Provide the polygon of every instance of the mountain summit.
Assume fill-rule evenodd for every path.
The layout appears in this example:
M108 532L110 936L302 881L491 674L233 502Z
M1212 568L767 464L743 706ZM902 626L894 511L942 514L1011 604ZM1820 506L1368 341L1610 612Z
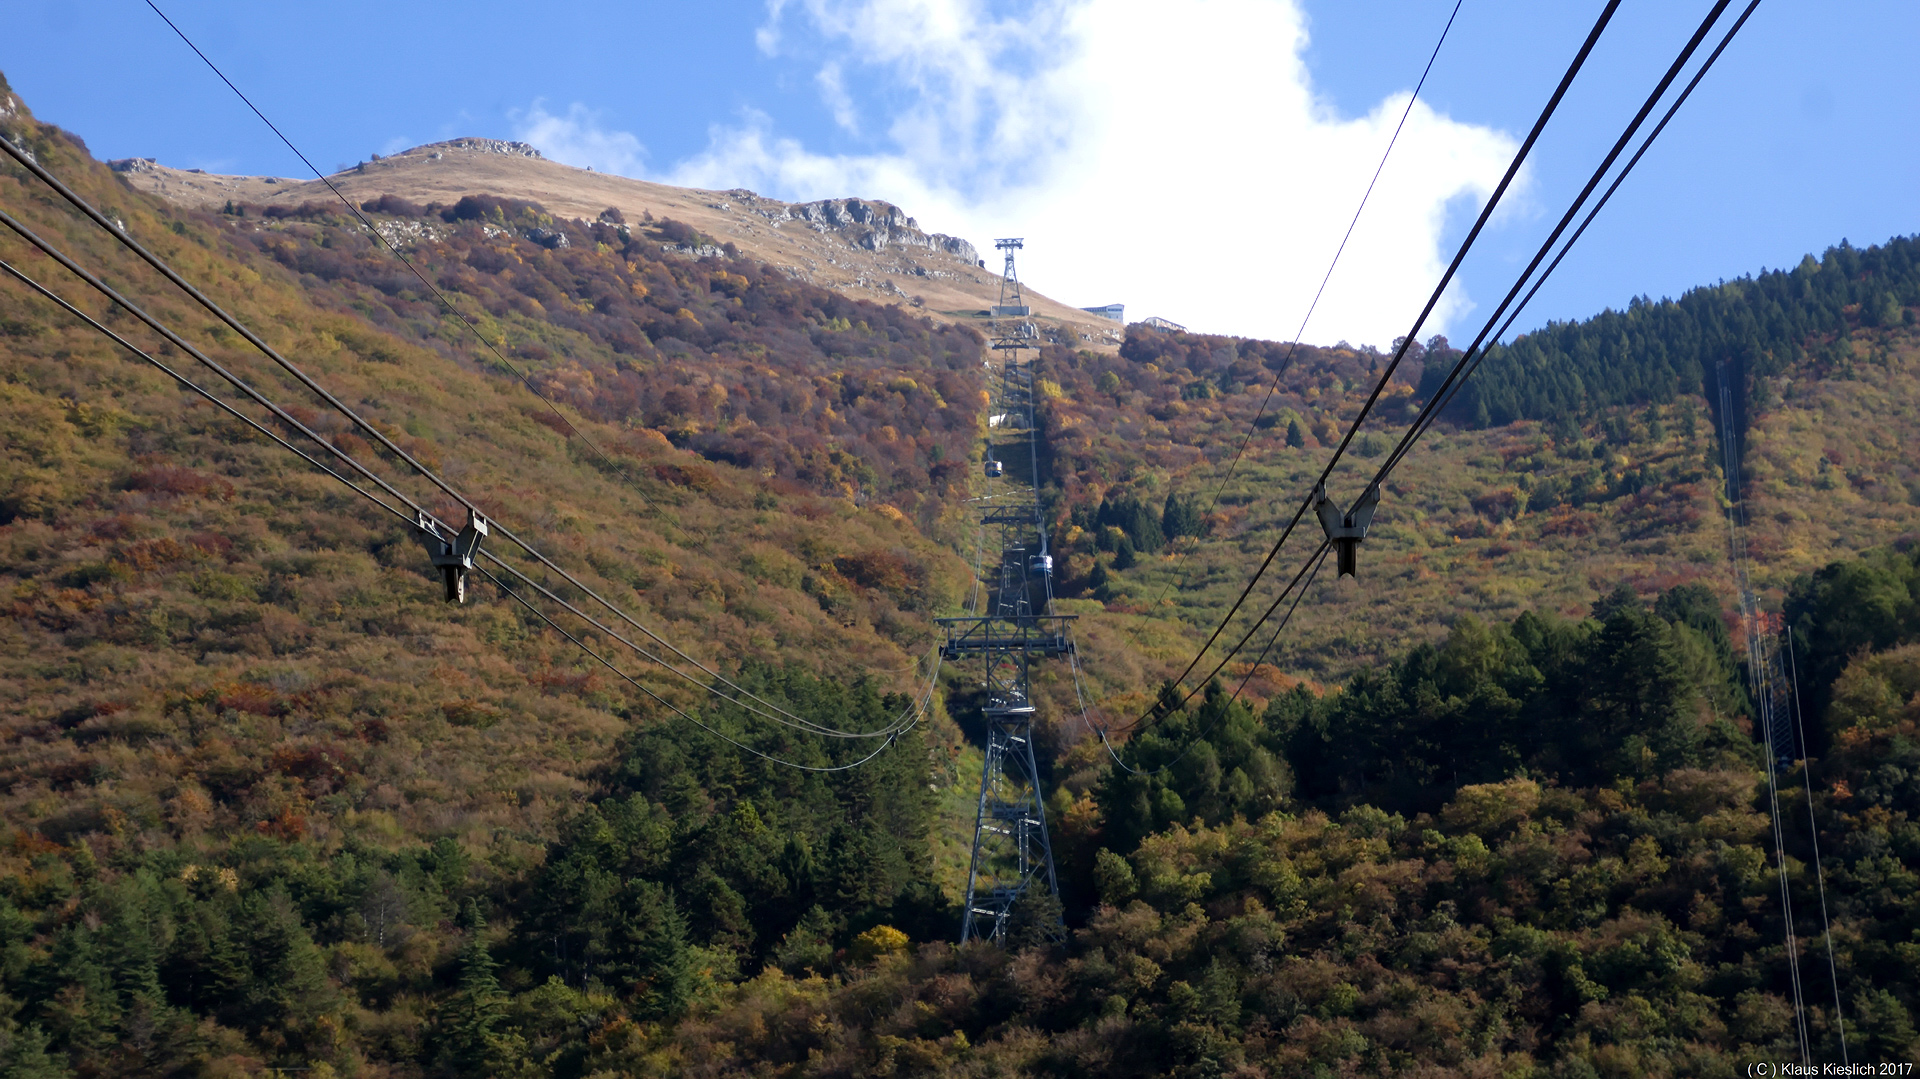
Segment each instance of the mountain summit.
M391 156L378 156L329 176L326 183L260 176L228 176L168 167L146 157L109 162L135 187L185 206L215 211L229 204L291 209L310 202L338 205L328 183L357 204L387 195L419 204L453 204L466 195L482 194L534 202L556 217L591 221L611 207L632 220L672 219L687 225L717 249L730 243L739 254L767 264L795 278L861 299L907 304L944 321L981 321L998 296L1000 277L970 241L923 229L917 220L890 202L852 197L788 203L738 188L722 191L681 188L552 162L527 143L470 136L419 146ZM1119 345L1120 325L1027 289L1026 294L1043 338L1078 347L1111 348ZM693 243L686 253L698 255L701 245Z

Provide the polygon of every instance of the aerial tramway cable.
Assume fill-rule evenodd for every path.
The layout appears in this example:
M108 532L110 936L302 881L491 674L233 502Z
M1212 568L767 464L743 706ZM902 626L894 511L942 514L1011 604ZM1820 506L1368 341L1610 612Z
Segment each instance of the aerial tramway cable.
M1757 7L1761 0L1751 0L1661 118L1543 272L1535 280L1532 275L1690 58L1731 0L1719 0L1557 224L1499 305L1492 312L1477 335L1418 414L1403 437L1376 472L1371 484L1380 485L1454 398L1485 357L1488 342L1498 343L1669 123ZM1516 306L1514 300L1531 278L1532 286Z
M1786 629L1786 652L1791 680L1795 725L1798 736L1809 819L1809 832L1819 897L1823 930L1835 1006L1835 1015L1843 1064L1849 1063L1844 1013L1840 992L1824 883L1824 872L1819 852L1818 827L1811 786L1811 767L1804 727L1797 673L1797 659L1792 644L1792 627Z
M1621 0L1609 0L1576 54L1427 301L1321 473L1316 487L1323 485L1379 399L1413 343L1494 212L1618 8ZM1313 503L1313 494L1307 495L1235 601L1180 675L1171 681L1177 686L1184 683L1211 649L1263 577ZM1125 730L1134 731L1164 712L1158 702L1135 718ZM1181 695L1177 706L1184 706L1198 688ZM1249 635L1268 617L1264 614Z
M1455 365L1442 389L1437 391L1422 410L1400 443L1368 484L1365 490L1377 490L1383 484L1393 468L1404 456L1406 451L1432 421L1451 393L1456 392L1464 374L1468 374L1484 354L1479 348L1498 321L1537 268L1589 196L1605 175L1677 76L1728 5L1731 0L1719 0L1710 11L1611 150L1594 172L1588 183L1576 198L1552 233L1542 245L1539 251L1491 317L1473 344ZM1540 286L1591 222L1593 218L1657 137L1690 93L1742 26L1760 0L1752 0L1749 5L1695 75L1681 95L1675 100L1659 124L1647 138L1582 224L1546 271L1534 282L1532 291L1527 294L1527 301L1537 292ZM1333 457L1336 461L1365 418L1364 409L1362 415L1349 430ZM1283 593L1255 623L1255 629L1266 620L1285 598ZM1509 327L1521 308L1514 308L1505 324ZM1229 660L1241 649L1238 643L1228 653ZM1227 664L1224 660L1213 669L1215 675ZM1196 691L1190 691L1181 700L1182 705ZM1322 473L1322 483L1333 466L1330 461L1327 472ZM1284 533L1280 542L1284 544L1286 537ZM1212 673L1201 684L1212 678ZM1407 347L1403 341L1402 351Z
M13 265L0 259L0 269L85 324L272 441L338 481L405 524L415 523L404 511L357 484L232 405L176 371ZM750 754L787 767L814 772L843 771L860 766L893 745L900 734L912 729L931 701L931 695L938 683L939 655L931 656L926 690L909 708L914 719L898 729L880 732L888 739L883 745L858 761L831 767L802 764L750 747L700 722L598 654L481 566L479 571L506 594L524 606L591 657L605 665L650 698L710 734ZM109 299L153 327L178 346L197 353L162 324L103 285L49 244L34 244L107 295ZM610 636L622 638L489 552L482 552L502 568ZM38 240L1 210L0 218L30 240ZM380 481L341 450L335 452L376 483ZM252 389L230 375L226 376L245 392ZM646 657L659 661L631 643L623 641ZM306 431L309 436L331 448L331 444ZM265 404L279 414L270 401Z
M1352 236L1426 81L1464 1L1456 0L1455 4L1379 161L1279 366L1275 370L1267 392L1209 501L1206 515L1210 515L1218 505L1225 486L1231 481L1246 450L1273 400L1285 372L1289 370L1310 321ZM1191 542L1175 553L1175 567L1199 545L1199 536L1195 534ZM1176 582L1171 576L1148 609L1157 609Z
M431 521L438 527L446 527L423 507L363 464L297 419L237 375L214 360L162 322L77 263L58 248L0 209L0 222L34 247L46 254L113 303L132 314L169 342L224 379L246 396L269 411L275 418L313 442L361 477L413 511L416 517L407 524L417 528L419 521ZM622 638L617 638L642 656L699 689L741 706L748 711L776 723L826 737L847 738L890 738L902 723L912 722L911 715L904 713L879 731L848 732L814 723L786 712L771 714L719 691ZM575 586L598 600L625 620L684 659L686 655L639 624L513 536L522 547ZM500 559L495 552L483 550L482 554L535 587L541 587L516 568ZM303 452L303 457L320 467L326 467ZM378 503L392 512L399 513L384 503ZM0 146L14 149L1 139ZM762 700L751 694L745 694L756 701ZM697 661L687 660L704 669ZM730 686L734 684L715 676Z
M658 703L712 736L756 757L790 768L806 772L825 773L848 771L868 763L891 747L900 735L912 729L926 704L930 702L939 667L937 649L927 694L913 710L915 722L889 735L886 742L858 760L834 766L809 765L784 759L747 745L705 724L640 683L618 666L577 637L482 567L479 571L506 595L516 601L587 655ZM573 613L592 622L579 612L563 602Z
M219 319L265 355L314 394L322 399L376 442L386 447L406 464L452 499L467 508L468 513L483 516L472 500L449 484L430 468L426 468L400 447L377 426L354 411L324 388L296 364L260 338L250 328L233 317L218 303L214 303L157 255L146 248L92 205L85 200L34 159L7 140L0 138L0 150L4 150L67 201L137 255L191 298ZM576 587L628 625L645 635L687 664L694 666L713 680L767 708L771 708L792 722L806 726L817 726L761 697L739 685L686 653L676 645L648 628L596 591L579 580L559 564L555 562L503 524L488 518L497 532L517 545L531 557L565 579L567 584ZM875 737L870 733L859 733L851 737ZM397 495L383 479L382 487ZM193 348L178 340L174 341L182 348ZM705 689L711 693L719 693L709 685ZM292 420L282 413L282 420ZM675 672L690 680L691 676ZM409 505L414 505L410 498Z
M10 263L0 259L0 269L126 350L157 369L186 389L198 395L278 445L300 457L319 470L342 481L357 493L404 520L405 515L329 467L277 433L234 407L228 402L173 369Z
M22 150L0 138L0 147L65 199L282 368L447 495L476 515L480 512L473 501L402 450L375 425L364 419L209 298ZM846 732L813 723L765 700L697 660L626 613L502 524L492 522L495 529L527 554L656 643L723 686L773 711L773 715L745 706L777 722L829 736L866 738L884 736L884 732ZM141 319L237 386L243 385L232 375L172 331L142 312ZM339 455L339 450L249 388L246 392L282 420ZM136 307L64 256L59 256L68 268L132 312ZM422 507L356 462L354 467L395 497L400 498L425 517L432 517ZM4 223L50 255L54 249L9 216ZM714 695L740 702L670 666L669 670Z
M53 259L84 282L232 385L244 395L268 410L275 418L321 447L390 496L412 505L407 496L329 441L289 414L238 376L214 360L163 323L75 262L63 252L1 209L0 222L28 243ZM6 140L0 140L0 146L7 146Z
M1130 774L1147 776L1166 772L1186 758L1196 747L1207 739L1215 728L1227 718L1230 709L1287 626L1317 574L1331 548L1330 542L1323 542L1302 570L1306 575L1297 590L1289 586L1293 599L1286 613L1277 624L1273 635L1259 657L1249 668L1218 715L1208 726L1195 734L1188 743L1171 761L1152 769L1137 768L1124 761L1114 749L1106 731L1094 727L1087 715L1085 696L1082 692L1076 657L1074 670L1083 722L1099 737L1113 763ZM1283 591L1282 600L1289 593Z
M1259 424L1269 408L1285 372L1289 370L1300 343L1365 209L1442 49L1464 1L1457 0L1450 13L1369 181L1280 364L1275 370L1267 392L1220 481L1216 484L1206 512L1210 515L1235 472ZM1072 665L1083 721L1091 731L1095 729L1087 713L1085 688L1081 681L1081 672L1076 657ZM1196 535L1192 542L1175 552L1175 566L1198 546L1199 540ZM1096 730L1116 764L1130 769L1114 753L1105 730ZM1148 609L1157 608L1175 583L1171 577ZM1246 685L1244 678L1234 696Z
M1734 572L1747 655L1747 673L1763 738L1770 823L1775 845L1775 859L1782 909L1784 950L1794 1011L1795 1027L1802 1065L1810 1063L1810 1045L1805 1018L1805 1001L1776 774L1777 752L1773 663L1767 662L1758 616L1757 600L1751 588L1744 531L1748 522L1743 494L1744 486L1732 412L1730 391L1723 369L1718 373L1722 459L1730 560Z
M449 297L370 221L361 208L355 205L221 69L153 0L147 0L148 5L207 67L306 166L362 226L375 243L400 261L499 363L541 401L571 434L579 438L640 497L657 518L705 551L709 551L707 537L692 533L672 520L632 478L625 465L614 460L533 383L529 375L503 355L453 303ZM716 680L797 721L797 716L740 688L684 654L661 638L654 639ZM652 637L651 633L615 609L616 614ZM594 598L613 610L612 606L595 594ZM871 734L851 735L866 738Z
M630 474L560 410L549 394L542 393L527 374L505 357L453 303L450 298L376 228L361 209L353 204L312 162L224 73L153 0L147 0L148 5L230 90L246 105L349 211L379 246L395 257L410 271L501 365L547 406L550 412L595 453L605 465L614 469L640 497L657 518L691 539L704 551L707 545L705 537L690 533L669 518L638 484L633 483Z

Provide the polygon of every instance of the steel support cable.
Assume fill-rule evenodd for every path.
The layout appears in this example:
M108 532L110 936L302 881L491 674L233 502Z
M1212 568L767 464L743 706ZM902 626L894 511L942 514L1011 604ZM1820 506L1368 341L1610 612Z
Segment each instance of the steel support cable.
M1095 730L1113 762L1125 771L1137 775L1156 775L1171 769L1183 760L1224 721L1232 704L1236 701L1258 667L1290 622L1301 601L1312 584L1330 549L1330 543L1324 543L1309 560L1311 570L1298 591L1294 593L1293 600L1286 613L1277 624L1267 646L1240 682L1219 715L1205 728L1196 734L1174 759L1153 769L1139 769L1127 764L1114 749L1105 730ZM1081 698L1082 721L1091 729L1095 729L1086 715L1085 700Z
M77 207L95 223L113 234L113 238L124 244L177 286L211 313L233 328L280 367L293 374L305 386L327 401L352 422L395 453L400 459L458 503L467 507L469 513L478 513L478 507L439 476L400 449L378 428L349 409L348 405L330 394L296 365L269 346L215 303L207 298L158 257L139 244L121 228L117 227L96 209L32 159L5 140L0 140L0 146L33 172L41 180L56 190L61 197ZM493 530L522 549L536 561L542 564L591 597L605 609L657 643L713 680L773 710L800 724L809 724L802 718L756 695L690 655L637 620L576 578L562 566L543 554L539 549L499 522L490 518ZM391 486L382 480L376 480L384 490L399 495ZM703 685L703 689L715 695L723 695L711 685ZM692 678L677 671L684 678ZM412 506L414 499L407 499ZM186 348L184 342L176 342Z
M650 698L708 734L745 752L778 765L806 772L827 773L847 771L863 766L893 746L899 735L911 729L913 723L888 736L886 742L858 760L835 766L808 765L784 759L740 742L703 723L684 710L660 696L628 674L617 665L570 632L483 567L475 568L505 594L520 604L581 651ZM578 617L587 618L581 612L567 605ZM919 720L916 709L915 724Z
M1270 383L1268 391L1235 452L1224 475L1211 496L1206 513L1210 515L1218 505L1225 486L1230 482L1242 457L1276 393L1282 376L1288 371L1308 325L1333 275L1415 104L1464 1L1457 0L1410 97L1376 168L1296 331ZM1148 609L1156 609L1175 584L1170 578ZM1193 541L1175 553L1176 564L1199 545L1197 534Z
M196 287L22 150L1 139L0 147L72 205L285 371L383 447L470 511L478 513L478 507L447 482L403 450L376 425L365 419Z
M1165 712L1184 708L1189 701L1225 669L1291 595L1296 607L1305 592L1304 580L1317 573L1320 562L1331 546L1331 540L1323 539L1269 606L1214 667L1189 690L1182 694L1176 702L1163 710L1160 706L1165 702L1157 702L1153 711L1159 713L1146 723L1136 722L1125 729L1123 733L1150 729L1165 719ZM1281 629L1291 619L1292 607L1280 625Z
M1501 340L1517 318L1572 247L1580 238L1626 177L1662 132L1758 5L1759 0L1752 0L1649 135L1593 208L1513 313L1493 336L1495 342ZM1450 403L1463 382L1473 374L1484 359L1485 352L1472 357L1472 366L1466 370L1441 404L1425 422L1428 427ZM1404 449L1397 448L1390 461L1404 455Z
M77 277L232 385L244 395L268 410L277 419L324 449L381 490L418 511L419 507L410 498L332 443L293 417L242 379L180 336L169 327L108 285L5 211L0 209L0 222L34 247L52 258Z
M4 260L0 260L0 269L28 286L107 338L166 374L180 384L206 399L278 445L304 460L325 474L340 481L352 491L408 525L414 524L403 511L381 500L376 494L355 484L352 480L328 467L320 460L310 455L258 421L237 410L230 404L172 369L149 353L128 341L116 332ZM936 649L930 659L930 673L925 692L911 710L915 720L898 730L887 732L887 745L852 765L836 768L823 769L786 761L745 746L739 746L744 750L780 764L811 771L837 771L863 764L892 744L899 734L911 729L931 701L932 694L937 686L938 671L940 666L938 653ZM733 741L711 730L622 672L617 673L650 697L724 740ZM508 571L527 580L517 569L495 558L496 563ZM120 300L116 300L122 307L139 316L145 313ZM51 256L61 260L70 269L76 269L58 252L48 251ZM498 580L482 567L481 572L498 585ZM502 586L502 590L519 599L517 595ZM550 625L554 625L551 619L541 616ZM564 605L566 601L553 597ZM539 587L536 583L529 581L535 588ZM573 641L572 636L560 630ZM348 457L349 463L358 464ZM588 622L594 621L581 615Z
M276 444L301 458L320 471L337 479L384 510L403 520L407 520L405 514L358 485L258 421L235 408L229 403L176 371L33 278L4 260L0 260L0 269L23 283L85 324L160 371L181 385L247 425Z
M1803 1064L1810 1063L1810 1041L1806 1027L1803 989L1799 968L1799 946L1792 907L1789 875L1777 779L1777 750L1772 712L1772 689L1769 679L1763 674L1760 679L1761 692L1765 695L1761 716L1764 729L1768 787L1780 891L1782 896L1786 954L1794 999L1796 1024ZM1765 656L1756 657L1764 664Z
M494 553L482 548L479 554L545 597L643 658L670 670L674 670L657 656L580 609L572 603ZM780 725L825 737L848 738L872 738L891 737L915 721L912 717L914 709L908 708L881 729L864 732L847 732L821 727L802 727L795 723L780 721ZM721 698L763 718L773 718L740 702L715 694Z
M152 0L147 0L149 6L230 90L298 157L361 224L380 246L396 257L493 356L502 366L526 386L571 432L589 446L602 461L616 469L659 519L687 536L686 530L671 520L632 479L623 466L616 463L563 413L549 396L540 392L528 375L507 359L423 272L382 234L365 215L291 141ZM706 549L705 538L695 536L697 545Z
M1294 605L1298 604L1300 595L1304 595L1304 586L1296 596L1294 591L1310 573L1317 574L1319 563L1331 545L1331 541L1323 539L1321 543L1308 557L1286 587L1207 675L1195 683L1195 687L1181 696L1175 707L1184 707L1191 698L1221 673L1246 646L1290 595L1294 595ZM1153 724L1149 722L1145 729L1150 729Z
M395 445L385 433L348 407L214 302L16 146L0 138L0 147L82 212L289 373L448 496L477 515L479 507L450 484ZM809 722L756 695L697 660L638 621L572 575L501 522L487 517L494 530L638 631L718 683L785 716L791 721L812 726ZM403 497L384 480L374 480L396 497ZM170 340L184 348L192 349L169 330ZM709 684L702 689L719 696L726 696ZM275 407L276 413L289 422L293 420ZM692 680L689 675L676 671L680 676Z
M1835 1004L1835 1013L1843 1064L1851 1063L1846 1038L1844 1013L1837 977L1837 965L1834 952L1818 838L1818 826L1811 787L1811 769L1805 732L1797 674L1797 661L1792 642L1792 630L1790 626L1786 630L1787 642L1786 651L1792 687L1795 724L1801 752L1802 768L1809 818L1809 827L1824 937Z
M1250 666L1229 699L1229 706L1239 697L1258 669L1275 647L1291 619L1293 610L1311 587L1331 548L1331 544L1323 544L1313 562L1313 568L1295 597L1286 615L1276 626L1266 645Z
M417 520L425 518L441 528L447 527L422 506L376 473L295 418L244 380L214 360L162 322L80 265L58 248L4 211L0 209L0 222L34 247L46 254L109 300L127 311L175 346L228 382L243 394L269 411L276 418L324 449L352 470L415 513L415 520L407 522L410 527L417 527ZM881 737L875 732L843 732L830 728L823 728L797 717L786 719L763 712L753 706L742 704L748 711L780 724L832 737ZM646 656L672 673L707 692L732 700L691 676L642 651ZM567 574L542 558L542 562L590 595L594 593ZM653 640L661 639L641 627ZM537 559L541 556L528 549ZM302 453L309 461L314 459ZM603 605L613 607L602 600Z
M1619 6L1620 0L1609 0L1509 165L1432 293L1319 476L1318 483L1324 483L1371 412L1395 372L1498 205ZM1173 681L1183 683L1215 643L1266 572L1313 503L1310 491L1236 600L1179 677ZM1129 730L1147 720L1155 711L1151 707L1129 725Z
M1443 407L1450 392L1457 392L1459 383L1456 377L1464 369L1470 375L1469 359L1475 366L1484 353L1478 350L1493 326L1513 300L1600 181L1678 75L1731 0L1720 0L1712 9L1603 161L1513 287L1450 374L1447 382L1430 399L1396 449L1382 465L1368 485L1372 487L1384 482L1391 470L1438 413L1435 402ZM1501 332L1511 324L1590 223L1655 139L1757 6L1759 0L1752 1L1645 141L1548 268L1539 278L1520 305L1511 312ZM1191 697L1191 691L1183 701Z
M1532 275L1589 196L1692 55L1731 0L1719 0L1673 64L1549 236L1443 382L1418 413L1408 432L1378 468L1372 483L1381 483L1450 403L1484 359L1486 343L1500 341L1680 109L1761 1L1752 0L1680 93L1552 260L1536 278ZM1515 297L1531 278L1534 283L1516 306Z

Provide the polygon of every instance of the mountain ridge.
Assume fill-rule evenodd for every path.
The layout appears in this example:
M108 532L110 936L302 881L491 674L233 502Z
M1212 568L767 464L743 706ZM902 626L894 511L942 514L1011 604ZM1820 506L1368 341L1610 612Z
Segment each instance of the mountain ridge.
M560 217L590 221L611 206L637 222L648 216L671 218L801 280L880 302L904 302L941 320L983 324L985 311L997 302L1000 277L969 241L926 231L900 208L882 200L843 197L788 204L744 189L710 190L683 188L563 165L546 158L528 144L481 138L461 138L416 147L361 163L321 181L220 175L171 168L146 158L119 159L111 165L135 187L187 206L216 211L229 202L290 209L309 202L336 202L328 182L356 204L388 194L419 204L450 204L476 194L527 200ZM1117 348L1120 335L1116 323L1054 300L1029 287L1024 290L1042 336L1079 347Z
M1763 765L1742 697L1729 603L1724 489L1708 398L1668 376L1653 400L1632 385L1503 426L1443 423L1395 475L1353 581L1319 581L1283 640L1113 752L1082 729L1066 667L1038 666L1040 754L1064 897L1018 906L1005 947L951 945L974 805L976 690L950 669L927 717L866 768L798 774L753 753L829 768L865 751L814 739L621 659L677 716L490 586L450 607L416 537L20 288L0 287L0 798L0 1076L42 1079L121 1074L580 1079L652 1075L1228 1076L1407 1074L1436 1079L1724 1074L1796 1051L1781 888L1793 893L1816 1055L1838 1056L1811 890L1831 899L1833 967L1855 1056L1914 1057L1920 864L1917 550L1798 574L1915 529L1905 438L1920 419L1920 345L1907 304L1839 313L1742 381L1758 582L1825 640L1803 671L1834 682L1823 756L1780 776L1818 828L1819 861L1796 814L1776 880ZM850 296L701 241L691 223L569 216L512 196L468 194L434 214L389 191L364 200L486 342L482 345L334 203L190 207L136 190L63 133L10 110L0 128L433 467L735 682L813 722L874 732L904 708L915 655L969 586L969 488L989 439L983 339L967 322ZM1040 461L1058 575L1102 720L1131 719L1219 614L1379 372L1379 353L1137 329L1117 352L1049 342L1035 360ZM299 392L6 159L0 202L279 398ZM375 461L367 443L309 400L296 415L334 445ZM1545 380L1581 373L1593 320L1566 331ZM1364 431L1334 488L1349 494L1390 443ZM125 322L31 254L19 264L109 322ZM1403 423L1421 398L1414 369L1383 395L1382 420ZM1244 433L1252 434L1238 477L1210 496ZM1421 347L1431 368L1459 355L1438 338Z

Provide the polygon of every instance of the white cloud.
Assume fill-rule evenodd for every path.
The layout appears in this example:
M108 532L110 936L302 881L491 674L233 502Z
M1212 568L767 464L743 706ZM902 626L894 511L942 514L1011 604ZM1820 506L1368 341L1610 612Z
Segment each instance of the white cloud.
M857 195L896 202L930 228L965 236L984 247L996 236L1025 236L1022 277L1051 296L1080 305L1125 301L1132 319L1155 313L1200 329L1284 339L1293 336L1408 98L1403 90L1359 117L1341 118L1316 94L1302 56L1308 32L1296 0L1203 0L1174 4L1121 0L1043 0L1015 16L996 15L983 0L775 0L755 41L764 53L824 53L819 86L843 127L844 68L860 65L877 75L893 105L872 153L826 155L780 134L766 114L751 111L712 130L709 149L649 178L708 188L748 187L794 199ZM1386 345L1406 328L1445 266L1440 240L1450 204L1484 199L1512 156L1514 139L1417 105L1305 337ZM573 146L625 145L629 167L591 163L633 175L641 148L628 134L600 132L580 105L558 119L534 108L524 136L563 161ZM1456 289L1423 333L1442 331L1471 306ZM1409 87L1422 57L1408 57Z
M601 124L597 113L578 102L571 104L563 117L547 112L542 101L536 101L528 110L516 110L509 114L516 138L534 145L547 157L566 164L619 174L637 176L643 173L646 151L644 146L632 133L608 129Z
M859 130L858 115L854 102L845 85L841 65L836 62L828 62L817 72L815 81L820 90L823 103L827 105L834 117L836 124L849 132L857 134Z

